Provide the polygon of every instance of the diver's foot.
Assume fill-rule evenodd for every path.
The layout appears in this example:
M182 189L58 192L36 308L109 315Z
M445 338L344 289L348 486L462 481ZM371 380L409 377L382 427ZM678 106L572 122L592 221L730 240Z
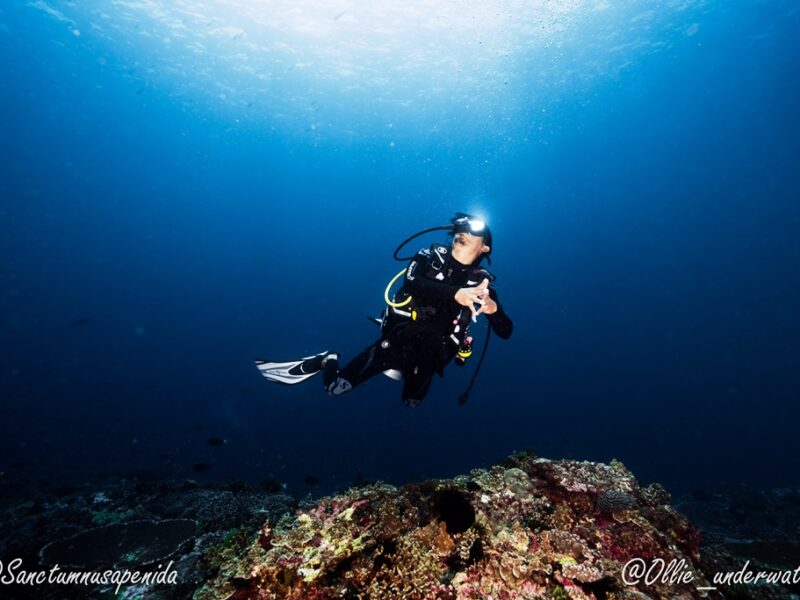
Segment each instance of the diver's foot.
M338 360L339 356L338 352L326 352L321 361L321 368L325 368L326 365L329 359Z
M301 371L305 373L315 373L321 371L324 367L328 358L332 355L337 356L337 354L326 351L306 358L302 361Z

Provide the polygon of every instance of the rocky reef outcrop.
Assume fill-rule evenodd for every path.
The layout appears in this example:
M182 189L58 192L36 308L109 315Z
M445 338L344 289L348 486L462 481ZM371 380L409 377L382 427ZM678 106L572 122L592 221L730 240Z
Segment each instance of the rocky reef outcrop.
M268 521L254 536L232 538L205 555L209 581L195 593L195 600L248 599L317 600L340 598L476 600L556 599L689 598L709 597L709 592L697 589L710 586L700 568L700 533L684 516L671 507L669 494L658 484L642 487L619 461L607 464L562 460L549 460L518 454L487 470L474 470L468 475L396 487L378 483L306 504L275 522ZM624 577L625 565L633 559L678 564L692 577L663 577L634 585Z
M356 486L336 495L298 502L274 479L262 483L177 481L112 476L74 484L0 485L0 568L6 578L12 560L20 559L26 570L101 571L108 568L155 572L168 563L176 580L122 585L0 584L1 598L158 600L339 599L478 600L627 599L792 600L800 593L800 488L697 490L674 501L660 484L642 486L622 464L540 459L520 452L493 466L451 479L426 481L397 487L383 483ZM781 582L715 581L718 573L782 573Z

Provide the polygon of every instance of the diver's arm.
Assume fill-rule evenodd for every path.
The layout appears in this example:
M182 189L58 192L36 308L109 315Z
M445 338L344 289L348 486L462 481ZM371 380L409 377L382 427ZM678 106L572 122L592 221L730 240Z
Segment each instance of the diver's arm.
M513 329L513 323L504 310L498 299L497 291L493 288L489 289L489 296L495 303L498 309L494 312L486 315L493 330L500 338L507 339L511 336Z
M454 300L459 304L470 309L475 321L480 311L476 306L484 304L483 298L490 280L486 278L477 286L461 287L444 283L424 276L430 261L430 256L423 251L417 254L407 268L404 285L405 292L412 296L429 299ZM506 336L510 336L510 325ZM502 331L507 330L503 326Z
M429 279L423 275L428 267L430 260L428 256L422 253L418 253L410 263L406 271L404 285L406 292L412 296L434 299L453 299L460 287Z

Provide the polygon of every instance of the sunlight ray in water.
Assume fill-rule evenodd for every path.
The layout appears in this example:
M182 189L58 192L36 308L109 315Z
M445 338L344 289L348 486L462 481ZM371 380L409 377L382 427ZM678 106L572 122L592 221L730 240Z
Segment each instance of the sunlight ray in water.
M472 122L506 122L533 108L544 108L556 96L614 75L646 53L665 49L662 27L698 31L696 2L626 0L617 4L598 0L467 2L456 1L433 3L421 0L403 2L252 0L118 0L63 6L39 0L33 5L47 14L104 38L113 52L122 49L130 61L147 64L147 77L173 94L216 104L222 110L248 109L248 115L319 132L331 128L348 135L364 133L364 124L388 118L424 123L428 129L456 130L460 121L453 115L467 115ZM353 113L359 114L360 125L352 125Z

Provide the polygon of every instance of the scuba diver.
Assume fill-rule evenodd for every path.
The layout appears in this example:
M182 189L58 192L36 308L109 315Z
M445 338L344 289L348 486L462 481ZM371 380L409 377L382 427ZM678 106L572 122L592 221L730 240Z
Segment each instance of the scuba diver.
M434 374L443 375L444 367L453 361L461 367L472 354L473 338L470 334L470 326L482 314L486 315L489 325L480 359L467 389L459 398L459 404L464 404L482 363L491 331L503 339L509 339L514 325L500 304L497 293L492 284L495 278L480 264L485 257L491 263L492 235L487 224L474 216L457 212L448 225L423 230L406 239L395 251L394 258L409 263L388 285L384 296L387 304L381 319L369 319L380 325L381 336L343 367L339 368L339 353L327 351L298 360L285 362L256 361L257 367L268 380L285 384L299 384L322 370L324 388L332 397L345 394L376 374L383 373L396 380L403 379L402 400L408 406L417 406L427 394ZM415 256L402 258L397 255L407 243L419 236L437 230L446 230L452 237L451 245L434 244L417 252ZM389 294L392 284L404 275L403 285L390 300Z

